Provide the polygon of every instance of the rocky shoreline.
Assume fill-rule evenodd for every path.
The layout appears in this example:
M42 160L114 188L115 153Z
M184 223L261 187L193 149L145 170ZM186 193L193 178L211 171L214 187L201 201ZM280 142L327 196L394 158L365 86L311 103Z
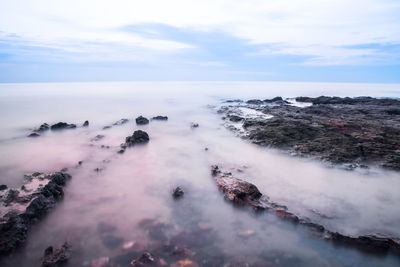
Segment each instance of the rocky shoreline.
M337 165L342 165L350 169L377 165L384 168L400 170L400 101L395 99L379 99L368 97L345 98L320 96L315 98L305 97L298 97L294 99L284 99L277 97L272 99L260 100L255 99L244 102L240 100L228 100L219 108L218 113L223 114L224 125L229 129L235 132L241 137L261 146L267 146L282 149L293 155L310 156Z
M46 174L37 172L25 176L25 184L19 189L8 188L0 191L0 256L10 253L25 243L29 229L35 222L45 215L55 206L57 202L61 200L64 194L63 188L71 177L67 172L57 172L50 174Z
M234 177L231 172L223 171L216 165L211 166L211 173L219 190L224 193L224 198L236 205L247 206L257 211L272 211L280 218L291 222L295 224L300 224L313 231L315 235L326 240L331 241L335 244L354 247L363 251L375 253L386 253L390 251L400 255L400 242L399 238L383 236L378 234L373 234L354 237L331 231L322 225L311 221L307 218L302 218L301 215L297 215L289 211L287 207L271 201L268 196L262 194L255 185L240 179Z

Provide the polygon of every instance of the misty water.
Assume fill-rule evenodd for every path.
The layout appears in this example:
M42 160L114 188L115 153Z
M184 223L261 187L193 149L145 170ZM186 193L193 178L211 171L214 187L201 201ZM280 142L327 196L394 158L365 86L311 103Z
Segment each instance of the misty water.
M144 83L82 83L0 84L0 184L16 187L22 186L24 173L39 172L54 172L66 167L72 178L65 188L64 199L45 217L31 228L26 246L2 261L1 266L38 266L44 249L51 245L57 247L68 241L73 247L73 256L69 262L69 266L90 266L94 258L128 256L130 247L143 250L157 243L167 243L171 240L189 240L185 246L206 259L198 265L209 266L207 259L221 258L223 263L238 262L245 263L266 262L279 266L399 266L400 258L391 254L377 255L333 244L315 236L305 228L281 220L270 212L256 213L249 209L235 207L223 198L210 174L210 166L214 164L233 172L235 176L255 184L261 192L295 213L307 217L331 230L354 236L373 233L400 237L400 173L374 168L349 171L327 165L315 160L290 156L278 150L259 147L237 137L224 127L217 110L224 100L325 95L351 96L400 97L400 85L367 84L212 82L186 83L164 82ZM79 125L89 119L89 127L46 133L37 138L26 138L32 129L46 122L50 124L62 121ZM119 146L136 129L145 130L151 136L148 144L128 148L124 154L118 154ZM139 126L133 120L140 115L150 118L159 115L168 116L168 121L150 121L149 125ZM183 187L185 194L182 199L174 200L170 194L175 186ZM103 130L103 126L110 125L123 118L131 119L128 123ZM156 231L142 226L145 221L163 226ZM92 139L97 135L105 135L103 139L96 141ZM190 128L192 122L199 123L199 128ZM165 260L171 265L175 262L172 258Z

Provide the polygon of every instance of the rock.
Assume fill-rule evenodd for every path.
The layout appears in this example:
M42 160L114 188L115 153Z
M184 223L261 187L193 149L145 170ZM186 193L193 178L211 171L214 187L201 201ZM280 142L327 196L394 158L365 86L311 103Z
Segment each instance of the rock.
M296 101L313 103L314 105L303 108L284 104L280 105L266 106L262 104L255 104L259 101L252 101L250 105L242 104L239 108L236 104L231 106L223 105L218 112L225 118L224 125L229 129L236 132L239 136L261 146L269 146L282 149L292 155L309 156L352 170L361 166L365 166L369 164L378 165L385 168L400 170L400 116L394 115L400 108L400 101L393 99L377 99L369 97L344 98L322 96L317 98L303 97L297 97ZM265 117L259 116L255 117L250 113L241 115L240 108L245 108L270 115ZM275 98L267 101L275 104L280 103L281 99ZM242 127L238 126L239 122Z
M129 119L124 118L122 119L121 119L118 121L114 123L112 124L116 126L118 125L121 125L126 123L129 122Z
M163 121L168 120L168 117L166 116L156 116L151 119L153 120L165 120Z
M198 128L199 126L199 124L197 123L191 123L191 128Z
M43 259L41 267L55 267L60 266L64 264L68 261L71 256L71 247L66 241L60 248L53 251L53 247L49 247L45 250Z
M231 173L223 173L219 170L218 166L214 165L211 170L213 176L220 191L224 192L224 198L237 204L248 205L256 209L264 209L267 207L262 203L261 198L262 195L256 186L248 182L233 177Z
M172 195L174 198L179 198L183 196L184 195L184 191L178 186L179 187L175 187L173 190Z
M74 124L69 124L64 122L60 122L55 124L50 127L51 130L59 130L68 129L72 129L76 128L76 125Z
M50 129L50 127L47 123L43 123L39 128L34 131L38 132L42 132L46 131Z
M89 125L89 121L87 120L83 123L82 127L88 127Z
M259 105L263 104L263 101L258 99L252 99L245 102L248 104L252 104Z
M132 136L130 136L126 137L125 144L123 144L127 147L129 147L138 144L144 144L150 141L149 136L146 132L141 130L138 130L134 132Z
M0 255L8 254L23 244L26 240L28 231L31 225L43 216L48 213L63 196L63 190L62 188L71 177L69 174L61 172L50 174L35 173L25 176L26 183L21 187L20 191L15 189L7 189L1 192L0 203L6 207L10 204L17 204L21 206L21 209L15 210L5 210L5 214L0 219ZM43 183L45 186L38 186Z
M149 252L146 252L138 258L131 261L130 265L135 267L138 266L146 266L153 265L157 266L157 263L158 259Z
M136 118L136 124L139 125L144 125L149 123L149 120L146 118L142 116L140 116Z
M112 128L111 126L105 126L104 125L103 130L106 130Z
M41 135L35 132L32 133L27 136L30 137L38 137Z
M283 101L283 98L279 96L271 99L266 99L262 102L271 103L277 102L279 101Z
M6 190L8 188L7 185L3 184L1 185L0 186L0 191Z

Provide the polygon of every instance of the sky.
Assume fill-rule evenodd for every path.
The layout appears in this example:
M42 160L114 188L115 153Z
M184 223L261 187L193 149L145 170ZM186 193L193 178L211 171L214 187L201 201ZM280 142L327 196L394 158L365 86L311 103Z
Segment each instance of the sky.
M26 0L0 0L0 82L70 82L93 81L301 81L337 82L400 83L400 0L191 0Z

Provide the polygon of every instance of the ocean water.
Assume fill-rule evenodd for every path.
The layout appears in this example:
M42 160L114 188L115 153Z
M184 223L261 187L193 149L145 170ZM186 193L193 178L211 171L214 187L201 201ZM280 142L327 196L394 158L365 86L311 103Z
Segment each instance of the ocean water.
M69 266L90 266L93 259L104 257L112 258L129 252L122 245L132 244L144 250L158 243L168 243L172 240L187 241L185 245L201 258L215 260L197 263L209 267L212 261L227 264L235 262L248 263L267 262L274 266L399 266L400 258L391 254L383 255L370 254L347 247L335 246L331 243L316 237L306 229L278 219L271 213L256 214L250 210L237 208L224 200L210 175L210 166L214 164L233 171L237 177L250 181L273 200L284 205L297 214L308 217L332 230L351 235L378 233L400 238L400 173L374 168L350 171L329 167L315 160L291 157L277 150L259 147L240 139L223 127L221 117L217 113L218 106L226 99L244 99L326 95L351 96L400 97L400 84L390 84L216 82L134 82L128 83L72 83L0 84L0 184L6 184L10 187L20 187L25 173L57 171L66 167L73 177L66 187L63 201L31 229L26 246L1 262L0 266L38 266L44 249L51 245L57 247L66 241L70 242L74 250ZM89 119L90 127L46 133L38 138L26 138L32 129L46 122L50 124L62 121L79 125ZM124 154L117 154L120 144L137 129L145 130L150 135L150 142L145 145L128 148ZM168 121L151 121L149 125L137 126L133 120L140 115L150 118L159 115L168 115ZM173 200L170 193L175 186L181 186L185 192L183 199ZM131 119L128 123L103 130L104 126L112 124L122 118ZM145 220L164 226L157 230L142 227ZM112 226L112 233L104 233L104 225ZM91 141L98 134L106 136L98 141ZM191 122L199 123L199 127L194 129L190 127ZM172 258L166 260L170 265L175 263ZM196 235L198 228L204 231ZM76 168L79 161L84 163Z

